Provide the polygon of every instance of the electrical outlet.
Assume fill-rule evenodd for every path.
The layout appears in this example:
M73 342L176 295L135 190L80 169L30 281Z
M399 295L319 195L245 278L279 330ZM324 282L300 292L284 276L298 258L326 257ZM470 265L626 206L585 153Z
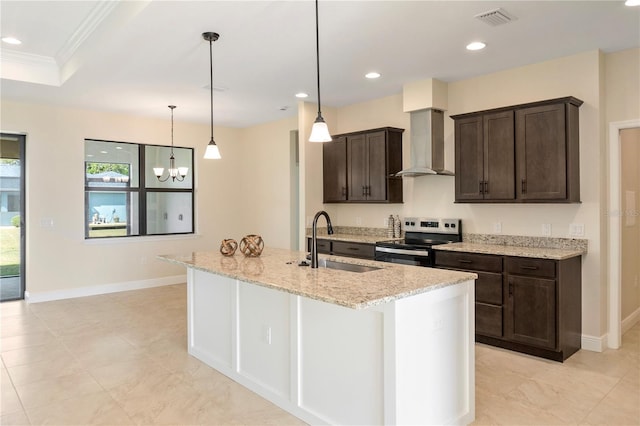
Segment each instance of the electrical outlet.
M571 223L569 229L569 235L575 237L584 237L585 228L584 230L584 224L578 223Z
M271 345L272 343L272 328L269 326L263 326L263 330L264 340L266 344Z
M497 234L501 233L502 231L502 223L500 222L494 222L493 225L493 232Z
M356 216L355 221L356 226L361 226L362 224L362 219L361 217L357 217Z
M311 227L312 226L313 218L310 216L306 216L306 225L307 227Z
M383 227L386 227L384 228L388 227L389 223L388 217L385 217L383 220Z
M550 224L542 224L542 235L545 236L551 236L552 232L552 225Z

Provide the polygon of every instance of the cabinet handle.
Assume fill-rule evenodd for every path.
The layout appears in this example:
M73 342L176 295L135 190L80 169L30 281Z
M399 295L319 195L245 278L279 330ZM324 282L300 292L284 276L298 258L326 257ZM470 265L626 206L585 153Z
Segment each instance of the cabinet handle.
M347 194L346 188L344 185L342 188L342 196L346 196Z
M360 249L356 247L348 247L348 250L357 251Z
M365 196L366 196L366 187L364 186L362 186L362 195Z
M487 194L489 193L488 186L488 181L484 181L484 193Z
M521 266L521 269L530 270L538 270L538 267L534 266Z
M523 178L521 181L521 189L523 194L525 194L527 192L526 183L526 179Z
M513 295L513 284L511 283L509 283L509 296L512 297Z
M484 190L483 181L479 181L479 193L482 194L484 193Z
M461 259L459 259L459 262L462 263L467 264L471 264L472 262L471 260Z

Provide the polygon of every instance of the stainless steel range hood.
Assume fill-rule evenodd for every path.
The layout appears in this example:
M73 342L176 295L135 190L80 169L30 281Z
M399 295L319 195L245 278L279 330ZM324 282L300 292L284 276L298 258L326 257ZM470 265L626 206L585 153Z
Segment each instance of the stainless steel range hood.
M444 168L444 111L433 108L428 108L410 112L410 136L411 148L410 167L397 173L396 176L411 177L430 175L453 175L453 173Z

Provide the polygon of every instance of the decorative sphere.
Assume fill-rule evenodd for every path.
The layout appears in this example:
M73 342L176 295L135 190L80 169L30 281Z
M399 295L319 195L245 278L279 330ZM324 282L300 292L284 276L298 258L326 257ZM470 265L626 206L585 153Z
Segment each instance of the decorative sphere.
M259 235L248 235L243 237L240 243L240 250L245 256L250 257L257 257L261 254L264 247L264 243L262 239Z
M223 239L220 246L220 252L225 256L233 256L238 246L238 243L233 239Z

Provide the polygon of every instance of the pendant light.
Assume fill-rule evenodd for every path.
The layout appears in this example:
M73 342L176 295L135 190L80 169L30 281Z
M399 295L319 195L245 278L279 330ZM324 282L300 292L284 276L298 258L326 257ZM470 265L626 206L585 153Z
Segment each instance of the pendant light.
M164 167L154 167L153 170L157 178L161 182L165 182L170 178L175 181L183 182L188 172L188 167L176 167L173 149L174 145L173 139L173 110L177 107L174 105L169 105L171 112L171 152L170 156L169 163L168 173L166 177L162 178L164 171Z
M318 16L318 0L316 0L315 3L316 29L316 49L317 71L318 108L318 113L311 130L309 141L312 142L328 142L332 141L327 125L321 113L320 79L319 50L319 39Z
M222 159L218 148L214 140L213 133L213 71L212 48L213 41L218 40L220 34L213 32L206 32L201 35L205 39L203 40L209 41L210 45L210 101L211 121L210 119L211 127L211 139L206 149L204 156L205 159Z

